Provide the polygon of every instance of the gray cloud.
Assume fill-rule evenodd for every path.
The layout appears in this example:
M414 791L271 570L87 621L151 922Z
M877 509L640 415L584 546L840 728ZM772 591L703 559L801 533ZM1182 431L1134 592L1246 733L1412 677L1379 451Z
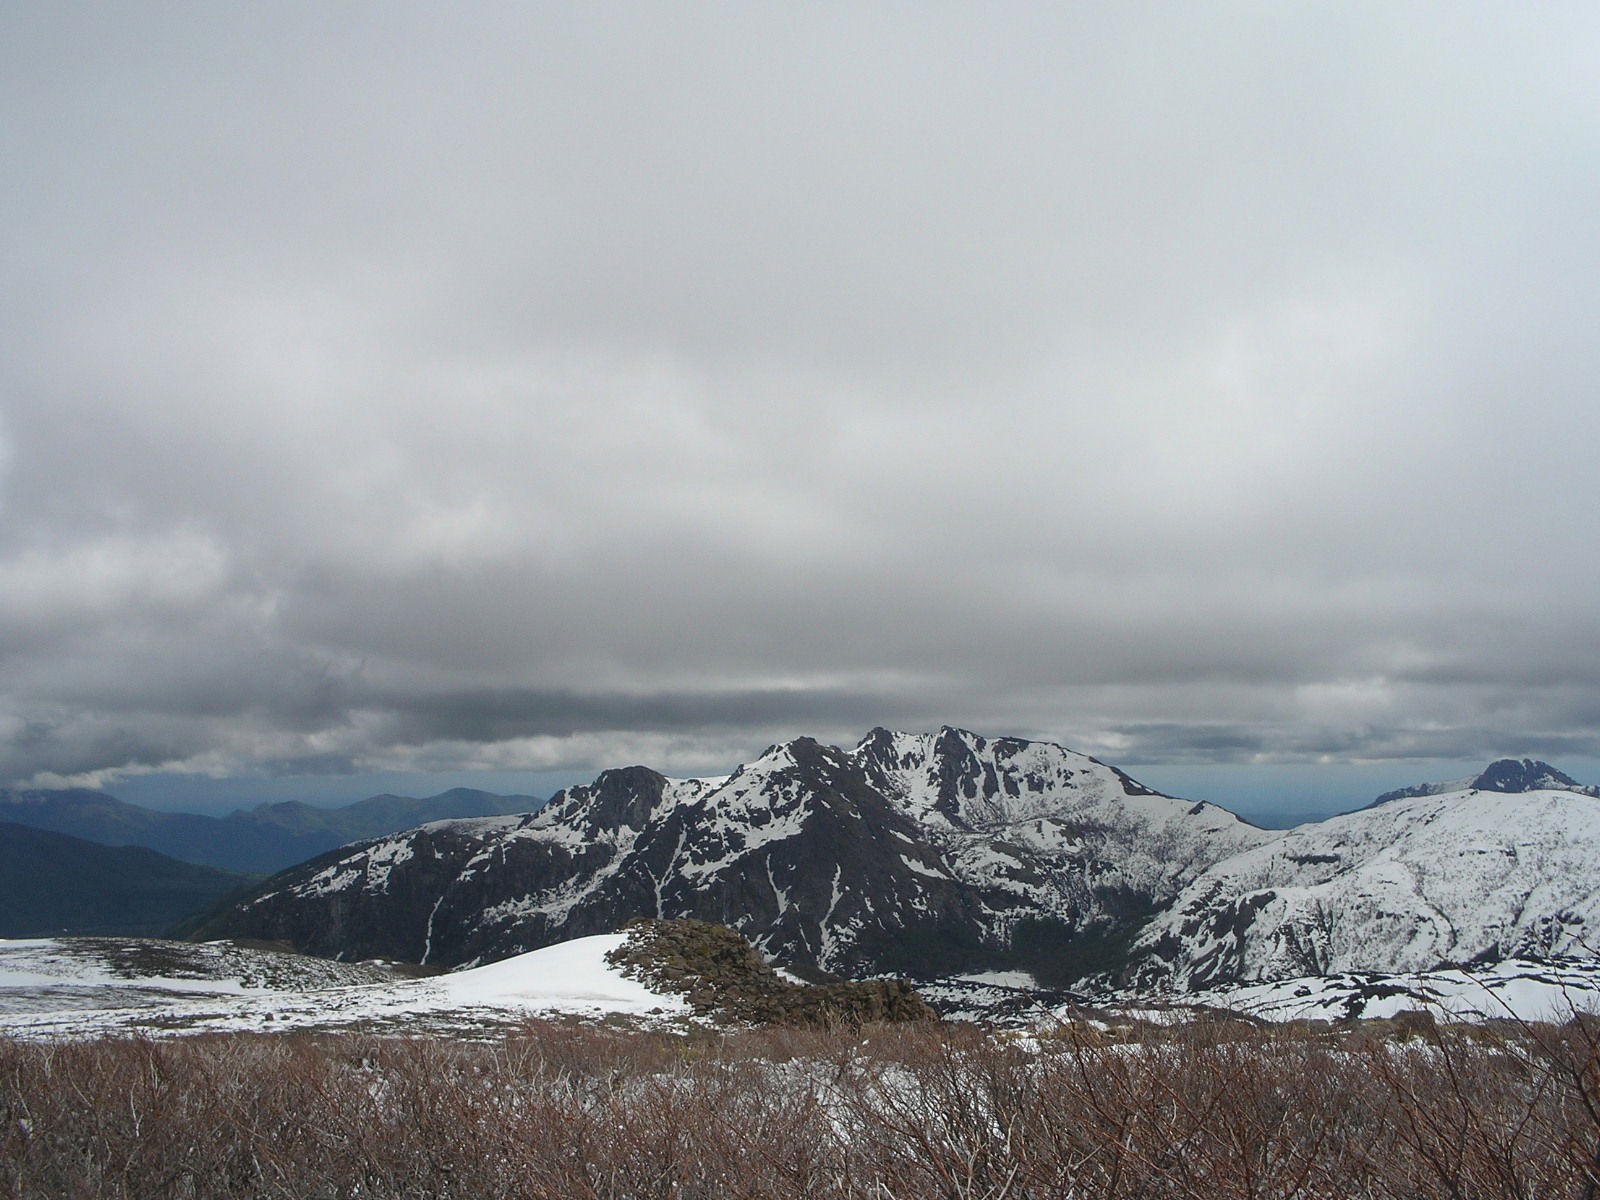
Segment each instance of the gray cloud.
M491 743L531 737L569 737L575 734L637 729L677 732L699 730L740 732L767 727L805 728L818 723L864 727L885 710L906 711L909 706L904 700L843 689L801 689L688 694L657 691L636 695L601 694L523 689L397 698L390 712L399 720L394 741L403 744L438 739Z
M1594 747L1600 671L1595 610L1600 278L1598 20L1589 7L1215 10L1153 17L1024 6L1004 11L639 4L596 18L578 6L475 5L461 21L416 4L99 11L57 4L17 14L0 57L4 126L0 396L0 776L113 780L119 772L551 768L648 757L706 766L802 731L846 739L872 724L957 724L1059 738L1118 762L1478 757L1489 747Z

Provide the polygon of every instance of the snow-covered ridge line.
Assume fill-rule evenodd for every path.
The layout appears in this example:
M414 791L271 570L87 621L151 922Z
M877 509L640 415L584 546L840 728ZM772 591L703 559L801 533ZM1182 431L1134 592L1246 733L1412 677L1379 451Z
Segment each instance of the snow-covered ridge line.
M1142 981L1180 989L1354 971L1420 971L1442 962L1488 961L1522 955L1594 955L1600 923L1600 800L1584 791L1544 790L1511 793L1470 790L1390 798L1382 804L1287 831L1278 839L1219 861L1197 876L1139 938Z
M1050 927L1024 954L1086 926L1112 926L1174 894L1194 873L1232 852L1274 837L1218 807L1163 796L1101 762L1051 743L987 737L947 727L929 735L873 730L849 751L802 738L769 749L725 778L674 780L641 766L605 771L590 784L565 789L533 816L429 825L394 839L360 844L310 873L281 877L239 917L214 932L283 938L317 953L482 963L639 917L691 917L734 925L773 956L859 975L992 968L985 956L1010 954L1014 928L1032 922Z
M1600 799L1590 787L1519 789L1561 775L1535 760L1497 762L1473 780L1496 785L1442 793L1432 786L1292 831L1260 830L1222 808L1161 795L1110 766L1055 744L984 736L948 727L926 735L875 729L848 751L803 738L773 747L723 780L673 780L640 766L608 771L533 815L431 825L399 837L355 846L344 857L280 879L218 933L286 940L321 954L479 964L644 917L691 917L735 926L772 957L852 975L902 974L923 980L988 971L1030 971L1045 987L1082 989L1115 983L1173 992L1342 971L1418 971L1449 961L1593 952L1600 915Z

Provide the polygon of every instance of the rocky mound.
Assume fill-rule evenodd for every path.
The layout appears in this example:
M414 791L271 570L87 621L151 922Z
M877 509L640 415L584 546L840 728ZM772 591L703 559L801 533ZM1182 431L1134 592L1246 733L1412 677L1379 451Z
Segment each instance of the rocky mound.
M828 1026L938 1019L936 1014L906 980L891 979L815 984L796 984L782 978L742 935L725 926L696 920L639 919L627 925L628 941L605 957L625 975L659 991L683 995L699 1014L730 1021L797 1026Z

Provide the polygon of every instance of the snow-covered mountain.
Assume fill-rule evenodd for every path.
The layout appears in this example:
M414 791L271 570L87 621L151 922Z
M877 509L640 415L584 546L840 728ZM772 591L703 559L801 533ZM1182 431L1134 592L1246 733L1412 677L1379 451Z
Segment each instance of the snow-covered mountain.
M1010 972L1048 989L1101 984L1174 991L1341 972L1420 972L1444 963L1594 953L1600 921L1600 796L1542 762L1503 760L1461 786L1420 785L1364 809L1287 831L1261 831L1221 808L1162 796L1103 763L1058 746L945 729L931 735L874 730L848 752L803 738L774 747L724 780L672 780L640 766L604 772L592 784L563 791L538 814L441 822L356 844L275 877L253 898L202 927L200 935L281 939L318 955L456 964L486 963L573 938L614 931L635 917L687 917L734 926L775 960L857 976L888 973L922 979Z
M1520 955L1574 954L1594 958L1600 922L1600 799L1591 788L1547 786L1562 775L1544 764L1505 761L1476 778L1500 784L1493 790L1474 785L1436 792L1430 785L1391 794L1372 807L1297 828L1212 865L1186 886L1171 907L1148 925L1134 947L1137 963L1130 977L1141 984L1188 990L1220 984L1356 971L1415 972L1444 963L1485 962Z
M354 958L380 957L451 964L488 962L572 938L612 931L634 917L689 917L732 925L778 960L855 975L895 972L916 977L1007 967L1031 971L1046 982L1073 979L1117 963L1142 924L1203 870L1235 852L1276 838L1220 808L1161 795L1096 760L1052 744L981 736L948 727L928 736L874 730L850 752L802 738L773 748L724 780L672 780L640 766L604 772L592 784L561 792L537 815L442 822L348 847L273 878L254 899L203 927L202 935L283 939L314 953Z

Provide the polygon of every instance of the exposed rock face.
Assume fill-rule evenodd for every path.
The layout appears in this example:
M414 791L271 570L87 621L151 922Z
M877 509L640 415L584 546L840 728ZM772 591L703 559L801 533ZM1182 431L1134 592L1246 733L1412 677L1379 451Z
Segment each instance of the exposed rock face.
M536 815L434 823L404 834L364 842L277 876L253 899L199 932L282 939L313 953L350 958L383 957L448 964L485 962L576 937L613 930L638 917L692 918L732 926L775 959L856 976L891 973L923 978L961 971L1014 966L1058 983L1115 965L1144 922L1201 871L1233 852L1275 838L1221 809L1162 796L1095 760L1051 744L982 737L949 727L929 736L874 730L851 752L803 738L771 749L724 781L670 780L641 766L604 772L590 785L566 790Z

